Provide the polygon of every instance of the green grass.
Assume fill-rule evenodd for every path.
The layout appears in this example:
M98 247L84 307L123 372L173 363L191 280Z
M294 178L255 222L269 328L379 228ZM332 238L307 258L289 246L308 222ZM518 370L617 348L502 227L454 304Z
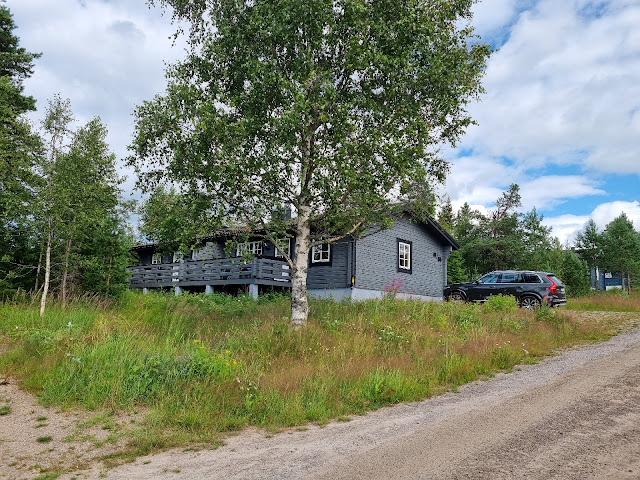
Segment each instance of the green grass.
M592 322L585 325L561 309L532 312L519 309L512 298L495 297L483 305L386 300L355 303L311 301L308 327L296 330L289 329L289 298L280 295L263 296L258 300L220 295L140 295L129 292L117 303L108 305L78 300L64 309L52 302L41 319L36 305L24 300L0 304L0 342L7 345L0 359L0 373L12 371L26 389L38 395L43 404L97 410L96 421L106 429L122 431L112 419L113 412L144 410L145 420L126 427L127 450L104 459L115 463L167 447L200 444L218 446L225 433L252 425L274 430L345 418L387 405L423 399L479 378L488 378L498 371L508 371L518 364L534 362L558 348L607 338L620 330L617 324Z
M614 290L593 292L591 294L573 299L569 299L567 307L575 310L588 311L604 311L627 312L640 312L640 290L632 290L630 295L618 289Z

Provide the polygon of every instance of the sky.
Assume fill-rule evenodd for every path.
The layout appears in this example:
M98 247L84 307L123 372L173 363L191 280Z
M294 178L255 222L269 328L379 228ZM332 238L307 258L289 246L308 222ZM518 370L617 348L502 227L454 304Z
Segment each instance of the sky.
M498 197L514 183L520 186L523 213L535 208L562 243L570 243L591 217L601 230L623 211L640 231L640 0L484 0L475 4L473 24L476 34L496 49L489 61L483 82L486 92L468 109L477 124L470 127L455 147L442 149L451 169L441 193L448 195L456 209L466 202L484 212L490 210ZM164 67L185 57L184 39L172 40L176 28L158 6L149 8L143 0L8 0L22 48L43 54L36 62L34 75L25 82L25 93L36 97L38 111L29 116L36 126L43 117L48 100L56 93L70 100L79 127L98 115L109 129L108 143L119 159L126 157L134 126L132 114L136 106L165 90ZM124 190L133 193L135 176L123 168L121 173L129 175Z

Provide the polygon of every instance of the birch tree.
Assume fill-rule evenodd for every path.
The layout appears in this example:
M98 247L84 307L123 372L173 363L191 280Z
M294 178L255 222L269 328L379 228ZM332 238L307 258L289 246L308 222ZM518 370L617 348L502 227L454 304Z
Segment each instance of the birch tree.
M114 236L114 246L118 243L119 224L112 225L112 219L117 218L116 211L119 206L120 186L124 180L116 171L116 155L111 152L106 140L107 128L97 116L76 131L67 153L59 157L54 167L53 183L55 187L55 194L53 200L55 215L59 222L57 234L64 246L60 290L63 307L66 303L70 281L70 275L78 276L82 274L81 270L88 257L100 256L100 252L110 251L108 237ZM101 233L104 228L107 239L96 249L87 248ZM80 278L75 278L76 287L81 284Z
M141 186L150 190L163 182L175 182L184 192L208 196L210 209L215 216L235 216L253 229L260 228L272 242L284 226L272 212L292 206L295 214L292 226L297 241L293 258L283 253L292 270L291 325L305 325L308 313L306 285L308 255L313 246L334 242L348 235L357 236L373 225L388 225L393 218L392 201L410 202L421 213L432 204L431 186L445 178L447 166L437 151L444 144L454 145L472 121L466 108L482 91L480 81L491 49L477 39L470 24L473 0L205 0L150 0L149 4L172 8L174 19L188 25L189 52L185 60L167 68L167 91L138 107L135 113L136 129L130 162L137 167Z
M69 127L74 120L69 99L64 100L57 93L49 102L42 125L45 132L48 137L48 162L45 167L47 183L44 198L45 235L44 270L44 280L40 306L40 316L44 315L51 276L51 255L53 238L54 218L56 214L54 177L56 162L63 153L64 144L71 132Z

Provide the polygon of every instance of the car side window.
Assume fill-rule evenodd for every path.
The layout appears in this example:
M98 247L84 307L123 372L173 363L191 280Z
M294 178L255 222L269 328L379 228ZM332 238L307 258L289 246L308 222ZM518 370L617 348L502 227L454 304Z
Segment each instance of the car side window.
M478 280L480 283L487 284L487 283L491 284L495 283L499 283L499 279L500 275L499 273L489 273L479 278Z
M500 283L522 283L521 276L519 273L503 273L501 278Z
M525 283L541 283L541 281L538 275L532 274L524 274L524 277Z

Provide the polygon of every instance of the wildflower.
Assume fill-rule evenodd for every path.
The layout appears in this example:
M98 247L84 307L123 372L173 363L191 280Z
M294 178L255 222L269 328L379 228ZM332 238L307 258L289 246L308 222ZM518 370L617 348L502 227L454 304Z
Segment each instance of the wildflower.
M195 343L199 343L202 341L199 339L194 339L193 342Z
M71 321L69 321L67 325L67 326L70 330L73 326Z

